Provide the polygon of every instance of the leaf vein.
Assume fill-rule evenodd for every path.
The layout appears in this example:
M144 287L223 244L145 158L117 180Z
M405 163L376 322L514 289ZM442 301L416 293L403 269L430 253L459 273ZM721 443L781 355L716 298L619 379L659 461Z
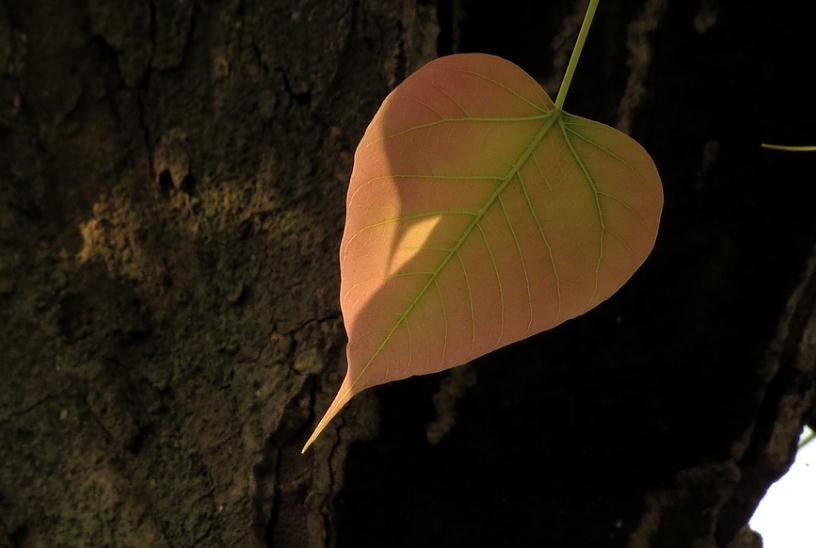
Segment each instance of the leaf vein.
M465 280L466 287L467 287L469 302L469 307L472 331L472 336L471 347L475 347L475 312L472 291L467 271L464 263L457 249L455 254L461 267Z
M511 88L498 81L477 72L457 69L444 68L445 71L470 75L481 79L503 89L521 101L541 112L549 113L553 111L542 107L534 103Z
M407 332L408 346L408 369L410 370L413 360L412 335L409 322L409 318L405 316L403 324L405 327Z
M410 180L436 180L445 182L462 181L487 182L492 181L501 181L505 178L501 176L478 176L451 176L420 174L397 174L393 175L385 175L373 177L366 180L359 184L349 197L347 206L350 206L359 192L363 189L377 182L385 180L401 180L405 179Z
M518 176L521 188L531 215L537 227L539 233L548 251L549 258L555 281L557 302L556 318L560 318L561 314L561 299L560 280L554 257L553 251L548 239L545 234L543 227L532 203L525 184L520 172L519 171Z
M513 238L520 260L524 277L529 309L529 320L527 328L527 333L529 333L532 327L533 321L533 306L530 285L529 278L523 253L515 230L513 226L501 196L499 196L499 202L505 220Z
M593 194L599 223L601 232L599 240L599 251L594 274L594 283L593 292L590 297L588 302L592 303L597 293L599 276L601 265L604 255L604 240L606 233L606 226L603 211L601 207L599 190L595 181L570 139L563 121L559 121L562 135L572 156L590 187Z
M451 123L501 123L526 122L546 119L550 116L550 112L545 114L517 117L476 117L454 118L443 118L434 121L416 125L384 136L371 142L365 143L361 148L368 148L373 145L379 143L422 129L425 129Z
M641 213L633 206L626 201L614 195L609 194L599 190L599 195L603 197L618 203L637 217L639 222L646 227L646 222Z
M376 276L364 279L354 283L345 291L341 297L344 301L352 291L359 286L372 281L381 281L426 275L433 275L433 272L416 271L414 272L406 272L390 275Z
M533 162L538 172L545 184L550 193L554 192L553 191L548 178L546 176L541 168L534 150L532 156Z
M644 180L639 170L638 170L627 160L607 147L584 135L576 130L569 127L571 125L578 127L580 125L576 122L565 121L564 124L565 129L587 143L593 146L623 164L637 177L644 183Z
M500 325L499 334L495 345L498 346L504 335L504 317L505 313L504 296L504 292L499 271L498 270L494 255L488 241L480 222L475 225L478 229L488 254L495 274L498 287L500 310Z
M430 81L430 85L451 101L462 113L465 116L469 116L468 112L446 91L441 87Z
M350 237L346 243L344 250L344 255L353 241L364 232L371 229L405 220L412 220L438 216L453 216L458 215L476 217L479 213L463 210L440 210L436 211L412 215L406 215L384 220L361 228Z
M443 295L439 286L438 278L434 278L434 284L439 301L441 306L443 323L444 328L443 343L442 356L441 361L444 365L446 358L446 353L448 334L448 323L446 309Z

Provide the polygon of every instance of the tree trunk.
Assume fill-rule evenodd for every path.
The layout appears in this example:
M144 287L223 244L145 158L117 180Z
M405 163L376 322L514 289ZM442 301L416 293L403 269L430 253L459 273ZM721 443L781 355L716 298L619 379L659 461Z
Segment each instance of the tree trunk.
M484 51L509 57L555 93L584 10L583 1L519 2L356 0L181 0L53 2L46 0L0 0L0 546L225 546L324 547L402 546L739 547L760 546L745 524L768 485L789 466L801 426L816 415L816 214L815 156L762 152L760 141L816 142L816 104L804 83L813 15L775 1L771 11L758 2L602 1L565 108L626 130L651 152L664 180L667 206L655 253L621 292L586 316L449 372L374 389L356 398L305 456L299 450L345 373L337 256L354 148L382 98L408 74L433 57L458 51Z

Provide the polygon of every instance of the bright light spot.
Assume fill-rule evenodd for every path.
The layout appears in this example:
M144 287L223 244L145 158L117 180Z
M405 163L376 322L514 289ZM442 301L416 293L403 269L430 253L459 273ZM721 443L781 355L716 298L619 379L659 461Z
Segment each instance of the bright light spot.
M415 222L408 228L398 244L395 248L388 270L388 274L395 274L412 259L427 242L434 230L441 220L441 216L435 216Z
M816 531L813 527L814 509L816 505L816 440L813 440L800 449L793 464L787 473L770 488L760 503L750 522L751 528L762 535L765 548L813 548L816 544ZM801 439L813 434L809 428L805 428Z

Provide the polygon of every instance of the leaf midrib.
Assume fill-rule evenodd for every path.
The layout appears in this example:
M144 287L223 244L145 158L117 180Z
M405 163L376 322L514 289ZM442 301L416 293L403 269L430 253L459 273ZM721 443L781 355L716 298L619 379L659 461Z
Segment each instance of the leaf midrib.
M448 254L433 272L428 280L394 324L379 346L352 381L348 388L348 392L352 392L354 388L388 343L398 328L403 323L426 294L431 286L435 284L440 274L453 258L457 256L461 247L489 210L493 207L550 130L560 118L562 110L552 109L544 119L544 123L531 140L483 206L478 211L471 222L465 229Z

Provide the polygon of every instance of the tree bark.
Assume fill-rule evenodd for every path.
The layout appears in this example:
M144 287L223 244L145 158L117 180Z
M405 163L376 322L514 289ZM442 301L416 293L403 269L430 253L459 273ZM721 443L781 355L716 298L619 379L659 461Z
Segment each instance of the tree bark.
M746 523L765 490L791 463L800 429L816 415L816 215L812 169L816 158L759 151L760 141L814 142L816 106L803 81L813 17L798 4L741 2L643 0L602 2L565 108L626 130L652 153L665 183L666 209L655 253L624 289L590 314L450 372L378 388L356 398L305 456L299 450L333 395L345 370L337 256L354 148L379 103L405 76L435 56L464 50L497 53L518 63L555 94L586 3L362 0L177 0L54 2L43 0L0 0L0 546L399 546L759 547Z

